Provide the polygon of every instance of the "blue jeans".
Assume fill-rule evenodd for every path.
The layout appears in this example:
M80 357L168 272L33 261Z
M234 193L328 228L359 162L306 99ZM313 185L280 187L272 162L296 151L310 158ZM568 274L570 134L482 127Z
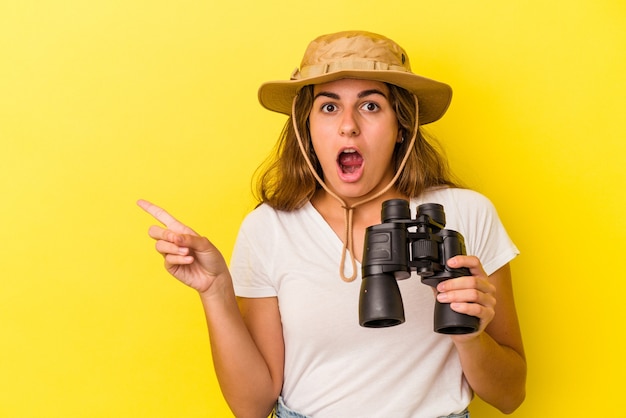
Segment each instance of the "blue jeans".
M271 417L280 418L311 418L307 416L299 413L290 409L285 405L282 397L279 397L274 411Z
M278 418L311 418L307 416L299 413L288 408L284 403L282 397L279 398L272 416ZM465 411L459 414L451 414L447 416L437 418L470 418L469 410L468 412L467 408Z

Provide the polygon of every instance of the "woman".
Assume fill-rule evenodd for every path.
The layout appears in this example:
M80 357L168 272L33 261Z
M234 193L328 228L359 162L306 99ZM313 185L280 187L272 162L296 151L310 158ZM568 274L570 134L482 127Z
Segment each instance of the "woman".
M525 395L526 362L513 297L509 262L519 253L505 232L490 201L475 192L455 187L447 172L445 161L422 134L421 125L436 121L446 112L452 90L445 84L413 74L405 51L389 38L367 32L353 31L321 36L309 45L299 70L289 80L266 83L259 90L260 103L268 109L290 115L277 147L277 154L259 177L260 205L243 221L229 269L219 251L211 243L158 207L142 200L138 204L166 226L148 230L170 273L199 292L207 318L214 364L224 397L237 417L265 417L274 409L278 417L465 417L474 393L507 414L519 407ZM445 207L448 227L465 236L468 255L449 259L450 268L468 267L471 275L443 281L434 292L417 279L399 281L406 312L406 324L375 329L358 326L359 270L366 227L380 223L381 202L394 198L410 200L412 209L421 203L440 203ZM455 311L480 318L477 332L448 336L433 332L432 316L435 298Z

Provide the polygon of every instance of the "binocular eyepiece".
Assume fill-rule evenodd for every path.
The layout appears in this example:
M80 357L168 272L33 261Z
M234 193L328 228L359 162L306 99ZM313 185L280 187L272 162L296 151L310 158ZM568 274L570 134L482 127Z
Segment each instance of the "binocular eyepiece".
M359 306L359 321L361 326L376 328L394 326L405 322L403 303L397 280L409 279L412 270L421 276L421 282L434 288L442 281L452 278L471 275L467 268L453 269L447 266L447 261L454 256L466 254L464 237L456 231L444 229L446 221L443 206L435 203L428 203L418 206L416 218L412 220L408 201L401 199L393 199L383 202L381 217L382 223L368 227L366 231L362 267L362 279ZM434 331L443 334L465 334L475 332L478 328L479 318L452 311L450 305L436 301L434 315Z

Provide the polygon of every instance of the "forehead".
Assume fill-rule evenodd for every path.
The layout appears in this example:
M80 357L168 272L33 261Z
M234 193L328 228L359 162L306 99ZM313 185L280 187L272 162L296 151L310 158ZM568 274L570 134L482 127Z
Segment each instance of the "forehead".
M373 80L357 79L351 79L348 78L315 85L314 88L314 94L321 92L332 92L342 94L358 93L360 92L370 90L378 90L384 93L388 98L389 92L388 86L382 82Z

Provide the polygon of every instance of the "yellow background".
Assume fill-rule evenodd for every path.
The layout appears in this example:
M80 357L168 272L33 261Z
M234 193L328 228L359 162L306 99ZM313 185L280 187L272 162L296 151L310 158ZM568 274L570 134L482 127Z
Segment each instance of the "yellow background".
M249 179L274 142L285 118L261 109L255 95L260 82L288 77L313 36L354 27L384 33L407 48L415 71L450 83L456 92L449 113L431 129L445 145L454 170L472 187L491 197L522 255L513 263L517 300L529 364L528 397L513 417L616 416L623 412L625 305L624 255L626 246L625 197L626 3L620 0L434 1L250 1L245 2L116 0L6 1L0 2L0 270L0 417L229 417L213 375L203 315L196 294L165 274L146 232L152 221L134 205L137 198L151 199L211 238L229 256L240 220L253 207ZM499 412L477 400L471 407L476 417L499 417Z

